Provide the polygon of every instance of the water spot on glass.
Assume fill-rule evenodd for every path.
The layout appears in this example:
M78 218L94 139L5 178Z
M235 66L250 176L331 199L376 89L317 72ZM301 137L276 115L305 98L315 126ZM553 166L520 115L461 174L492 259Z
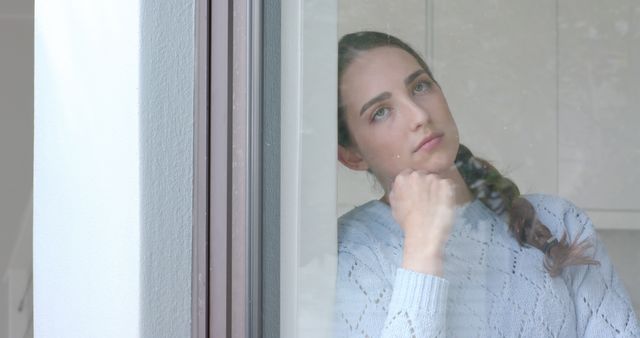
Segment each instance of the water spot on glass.
M585 26L586 26L586 22L584 21L579 21L574 24L575 29L576 28L581 28Z
M477 84L474 80L470 79L468 79L467 82L467 90L469 93L473 93L475 92L477 88Z
M628 33L629 29L629 24L628 22L623 20L620 20L615 23L615 28L617 32L621 35L625 35Z

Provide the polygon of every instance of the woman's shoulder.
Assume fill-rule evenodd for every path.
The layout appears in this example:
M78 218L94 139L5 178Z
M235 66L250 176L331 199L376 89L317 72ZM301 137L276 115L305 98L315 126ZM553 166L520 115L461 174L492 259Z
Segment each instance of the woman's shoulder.
M361 240L370 241L372 236L376 237L388 235L389 233L398 235L401 234L401 230L393 218L390 207L386 204L378 200L371 200L347 212L338 218L338 238L340 242L349 241L359 241Z
M595 231L592 223L588 216L584 211L569 200L559 196L547 194L527 194L522 196L531 203L536 211L536 215L540 221L548 227L553 232L555 236L560 236L566 231L570 239L580 236L591 236Z
M527 194L521 195L531 203L538 212L550 213L555 215L562 214L570 210L576 210L577 206L569 200L556 195L536 193L534 194Z

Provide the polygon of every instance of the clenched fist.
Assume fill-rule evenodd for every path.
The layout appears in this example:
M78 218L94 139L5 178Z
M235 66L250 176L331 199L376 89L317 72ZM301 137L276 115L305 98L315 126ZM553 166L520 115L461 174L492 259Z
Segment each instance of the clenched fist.
M405 238L403 252L403 268L418 272L432 274L440 276L442 272L443 249L450 232L455 216L455 191L453 181L438 174L407 169L396 176L389 194L389 200L394 218L404 231Z

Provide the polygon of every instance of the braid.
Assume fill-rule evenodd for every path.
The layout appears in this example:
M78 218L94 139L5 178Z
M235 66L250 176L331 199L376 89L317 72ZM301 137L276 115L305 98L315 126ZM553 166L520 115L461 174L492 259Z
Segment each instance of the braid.
M500 174L498 170L487 161L473 156L468 148L460 144L455 163L465 182L474 196L482 201L486 206L497 214L502 215L506 212L508 216L508 226L511 233L521 246L531 245L537 248L545 254L543 264L552 277L557 276L564 267L571 265L592 264L596 265L600 263L588 257L585 252L593 245L586 240L578 242L579 234L572 243L568 242L566 232L558 241L551 232L536 216L535 209L529 201L522 197L515 183Z

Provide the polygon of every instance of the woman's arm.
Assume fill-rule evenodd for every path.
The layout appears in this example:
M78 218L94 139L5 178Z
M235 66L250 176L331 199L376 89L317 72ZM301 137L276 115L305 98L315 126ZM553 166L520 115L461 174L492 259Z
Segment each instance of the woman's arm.
M456 199L455 188L455 183L451 180L440 175L407 169L395 177L389 197L390 204L393 216L404 232L402 268L409 270L431 275L442 276L444 247L453 224Z
M336 303L336 337L444 337L446 325L446 306L448 282L442 278L399 268L392 284L385 278L381 267L373 252L364 246L342 246L339 252Z
M340 244L338 262L337 306L338 336L403 337L445 337L446 306L448 282L441 278L445 243L453 223L455 204L454 182L439 175L407 169L395 177L389 196L389 200L393 216L404 232L402 264L396 271L395 279L392 283L385 278L380 260L370 248L372 244L367 236L362 237L359 245Z

